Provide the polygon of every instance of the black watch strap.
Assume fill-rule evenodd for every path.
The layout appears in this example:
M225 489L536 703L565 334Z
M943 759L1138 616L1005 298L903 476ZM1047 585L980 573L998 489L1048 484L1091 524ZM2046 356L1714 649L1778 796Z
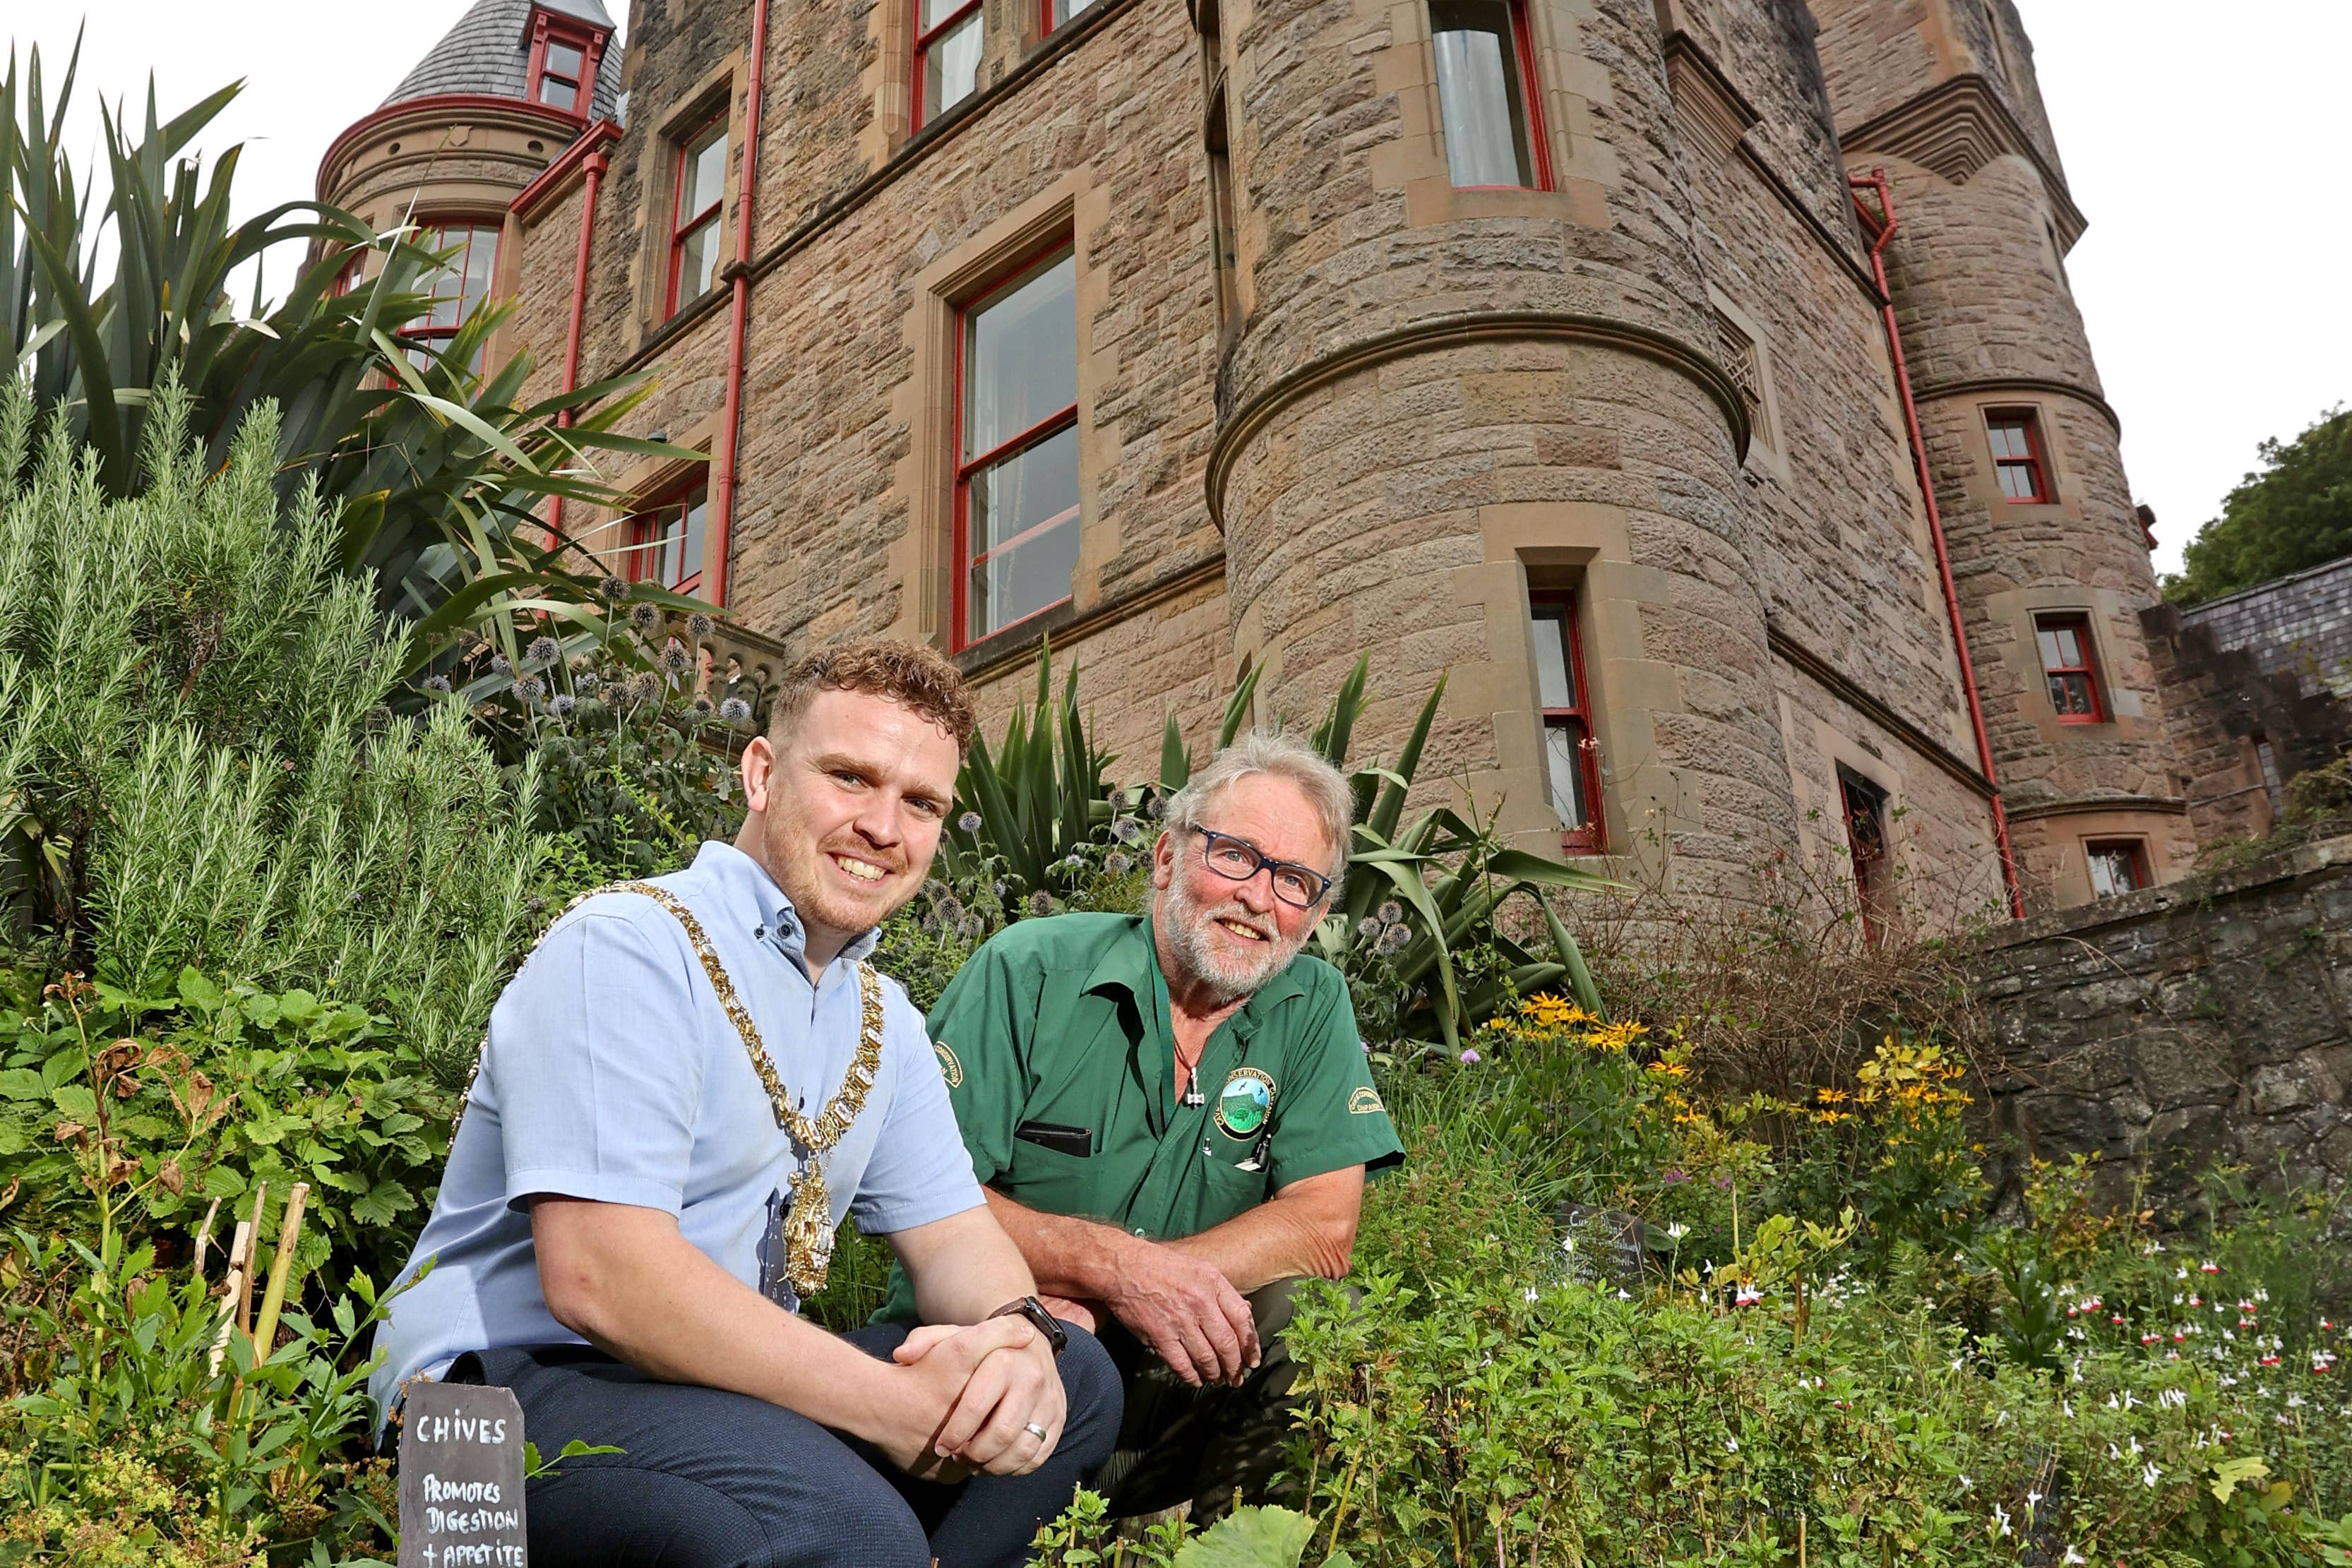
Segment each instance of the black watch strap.
M1067 1343L1066 1329L1044 1305L1037 1297L1031 1294L1009 1302L989 1314L990 1319L1012 1315L1020 1315L1025 1318L1045 1336L1056 1358L1062 1354Z

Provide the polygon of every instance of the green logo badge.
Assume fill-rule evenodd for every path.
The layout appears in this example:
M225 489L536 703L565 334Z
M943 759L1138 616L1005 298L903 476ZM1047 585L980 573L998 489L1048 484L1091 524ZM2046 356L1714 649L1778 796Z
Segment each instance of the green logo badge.
M1233 1071L1219 1095L1215 1119L1220 1129L1232 1138L1242 1139L1256 1135L1267 1118L1276 1088L1275 1080L1257 1069L1245 1067Z
M963 1069L955 1054L944 1040L935 1042L934 1048L940 1061L946 1084L951 1090L961 1087L964 1078Z
M1349 1110L1351 1114L1369 1114L1382 1113L1384 1107L1376 1091L1369 1086L1359 1086L1352 1092L1349 1104Z

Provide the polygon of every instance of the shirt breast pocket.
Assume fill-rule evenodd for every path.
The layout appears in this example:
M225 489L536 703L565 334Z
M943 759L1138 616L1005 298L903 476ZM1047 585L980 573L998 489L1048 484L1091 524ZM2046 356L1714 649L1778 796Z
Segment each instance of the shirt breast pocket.
M992 1183L1011 1198L1039 1212L1091 1218L1107 1218L1097 1172L1100 1155L1080 1155L1024 1140L1015 1140L1011 1166Z
M1199 1228L1206 1228L1256 1207L1268 1197L1269 1171L1243 1169L1236 1165L1212 1157L1203 1161L1204 1200Z

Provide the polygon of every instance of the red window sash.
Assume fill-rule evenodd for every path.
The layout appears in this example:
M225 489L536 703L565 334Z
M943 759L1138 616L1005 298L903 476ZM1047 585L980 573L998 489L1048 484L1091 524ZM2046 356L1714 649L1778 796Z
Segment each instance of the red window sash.
M702 576L701 561L681 561L681 579L675 584L664 581L661 573L667 526L676 520L681 551L685 546L687 532L684 520L687 508L703 486L698 485L674 493L642 508L630 519L631 530L623 576L632 581L648 581L688 594L698 589Z
M679 306L683 263L688 242L702 228L716 224L726 202L723 172L719 194L707 205L690 215L680 211L685 195L686 178L695 157L695 149L706 134L720 122L722 116L715 115L673 143L676 152L673 185L672 232L663 319L675 315Z
M590 98L599 68L604 35L590 28L564 26L541 12L533 25L525 97L531 104L585 120L592 108ZM550 41L572 47L582 53L579 80L547 69L547 57ZM573 103L571 110L557 110L541 97L543 83L550 78L573 87Z
M1601 793L1598 763L1599 745L1590 709L1591 702L1582 656L1578 600L1573 591L1536 591L1529 594L1530 607L1557 607L1561 611L1565 659L1574 706L1540 708L1548 752L1549 730L1572 726L1581 732L1577 764L1589 817L1584 826L1560 831L1563 851L1594 855L1605 852L1605 810ZM1549 761L1545 768L1546 789L1549 787Z
M909 131L920 129L927 121L929 108L924 102L928 50L940 37L980 10L982 0L969 0L927 31L921 22L923 0L909 0L913 21L914 39L911 51ZM1051 28L1051 0L1045 0L1048 32Z
M451 263L450 284L454 294L433 293L431 299L455 298L462 310L457 321L449 324L413 324L397 329L397 338L437 350L443 342L454 337L465 319L463 306L465 284L472 246L482 230L488 229L496 235L502 228L502 219L491 216L474 217L449 217L427 225L436 243L425 245L425 250L445 250L449 231L462 229L467 238ZM496 291L496 276L492 276L481 303L487 303ZM358 265L361 257L355 256L346 274ZM347 292L352 284L346 282L337 292Z
M1856 892L1858 910L1866 944L1876 946L1882 936L1880 900L1886 896L1885 878L1892 853L1885 795L1860 788L1841 770L1838 778L1841 803ZM1868 823L1867 835L1859 824Z
M2127 874L2131 883L2130 888L2116 890L2120 892L2139 891L2150 885L2146 844L2142 840L2125 841L2094 841L2084 843L2086 859L2108 858L2119 855L2125 858ZM2098 895L2095 882L2094 894Z
M1076 424L1077 405L1073 402L974 458L964 458L966 362L969 351L969 322L973 304L991 300L1008 283L1041 268L1042 263L1071 248L1067 239L1060 239L1024 257L974 290L953 313L954 368L950 414L956 456L951 507L950 648L957 652L970 645L970 580L972 568L1066 521L1071 514L1066 510L974 557L971 552L969 502L971 480L980 474ZM990 630L984 636L995 636L1070 601L1068 595Z
M1513 57L1517 68L1532 165L1530 185L1467 185L1452 187L1458 190L1553 190L1553 176L1537 57L1524 0L1510 0L1507 7Z
M2083 713L2057 712L2059 723L2076 725L2093 725L2105 722L2104 698L2093 657L2093 645L2087 616L2059 616L2034 620L2037 659L2041 656L2039 643L2041 632L2073 631L2083 660L2080 664L2043 664L2046 694L2048 679L2078 675L2084 684L2088 697L2088 710Z
M2004 470L2021 469L2027 474L2032 487L2029 496L2011 498L2003 490L2003 499L2012 505L2047 505L2052 501L2036 412L2031 410L1997 410L1987 412L1988 433L1995 426L2021 427L2027 453L2023 457L1995 457L1996 480Z

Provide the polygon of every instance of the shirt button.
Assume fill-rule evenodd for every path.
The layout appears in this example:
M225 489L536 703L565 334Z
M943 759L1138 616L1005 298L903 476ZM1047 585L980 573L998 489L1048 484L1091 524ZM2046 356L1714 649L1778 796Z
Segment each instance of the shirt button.
M1144 1228L1139 1228L1135 1230L1134 1234L1139 1238L1143 1238L1148 1236L1148 1230Z

